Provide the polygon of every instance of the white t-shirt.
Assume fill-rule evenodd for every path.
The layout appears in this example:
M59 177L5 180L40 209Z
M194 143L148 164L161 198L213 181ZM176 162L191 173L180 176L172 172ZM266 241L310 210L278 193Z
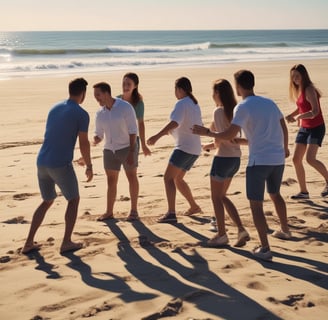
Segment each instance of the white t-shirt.
M183 151L190 154L197 155L201 154L201 143L200 136L192 133L192 129L193 125L202 125L201 112L199 105L194 103L191 98L187 96L187 97L178 100L170 116L170 120L178 123L178 127L174 129L171 133L175 140L175 148Z
M104 107L97 111L95 119L95 135L102 139L105 138L104 149L112 150L114 152L121 149L128 147L130 144L130 137L129 135L138 133L137 123L136 116L135 112L132 106L127 102L121 99L116 98L114 103L111 109Z
M231 141L227 140L221 140L219 146L216 156L225 157L239 157L241 156L241 152L240 145L236 143L232 143ZM229 128L230 124L225 114L224 109L223 107L217 107L214 111L214 128L216 132L222 132Z
M236 106L232 123L242 128L248 141L249 149L249 157L248 166L261 165L281 165L285 163L284 141L282 128L280 121L283 117L283 115L276 104L271 100L267 98L259 96L248 96Z

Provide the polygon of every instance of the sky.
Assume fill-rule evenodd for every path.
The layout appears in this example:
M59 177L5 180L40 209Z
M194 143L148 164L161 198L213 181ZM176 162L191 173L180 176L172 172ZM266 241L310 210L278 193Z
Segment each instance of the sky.
M178 0L1 0L0 7L0 31L50 31L73 30L200 30L249 29L328 29L328 0L322 0Z

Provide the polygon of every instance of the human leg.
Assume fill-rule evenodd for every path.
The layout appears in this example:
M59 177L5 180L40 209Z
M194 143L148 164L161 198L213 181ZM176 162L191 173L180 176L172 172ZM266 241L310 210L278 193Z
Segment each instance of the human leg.
M175 178L181 169L178 168L170 164L169 163L164 174L164 180L166 196L167 198L168 212L173 213L177 212L176 211L175 205L176 197L176 189Z
M270 197L274 204L276 213L277 213L280 222L281 228L281 230L286 233L289 233L289 228L287 218L287 213L286 204L283 198L280 193L273 194L269 193Z
M163 215L156 221L159 223L175 223L177 222L175 205L176 195L176 188L174 180L175 176L176 176L179 169L171 164L168 164L164 176L164 182L168 208L167 212Z
M296 143L296 144L293 157L293 162L296 173L296 174L300 188L300 192L305 194L309 193L308 192L306 185L306 179L305 172L303 164L303 159L307 148L307 144Z
M70 251L75 251L81 249L83 245L82 243L77 243L72 241L71 238L72 233L76 222L78 211L79 202L80 198L78 197L71 200L69 200L67 206L65 214L65 231L60 251L62 253Z
M315 144L309 144L307 149L306 156L306 160L309 165L310 165L317 171L322 175L325 180L326 183L328 183L328 172L326 166L320 161L316 158L319 146Z
M219 181L211 177L210 183L211 185L211 197L213 205L215 215L218 228L218 236L222 236L226 234L225 225L224 203L223 197L224 198L225 196L226 186L224 181Z
M267 235L267 225L264 213L263 206L263 201L251 200L250 201L250 205L254 224L257 230L262 248L265 249L269 250L270 248Z
M223 199L223 202L224 206L233 222L234 222L238 229L238 235L237 240L234 244L235 247L239 247L243 246L247 243L246 242L250 240L250 237L248 233L244 227L241 221L240 217L236 208L232 202L229 198L225 196Z
M125 171L129 184L129 190L131 201L131 211L133 211L137 212L137 205L139 193L139 184L137 176L137 168L133 168L135 169L127 170Z
M98 218L99 221L104 221L102 220L110 219L114 217L113 212L114 204L116 199L117 191L117 185L119 173L119 171L106 169L107 183L107 204L106 211L103 215Z
M35 244L34 241L35 234L42 223L44 219L46 213L53 203L55 201L53 200L48 201L44 200L39 206L34 213L31 224L29 232L25 243L22 250L22 253L28 253L34 250L40 249L40 245Z
M201 210L199 206L195 201L190 188L189 186L184 179L184 177L186 173L186 171L179 169L176 176L175 177L174 181L176 186L179 191L184 197L188 202L190 207L188 210L185 214L188 215L192 215L192 214L201 212Z
M270 249L267 236L268 226L265 217L263 208L263 204L265 184L268 174L270 171L270 166L252 166L246 168L246 186L247 198L249 199L253 220L253 221L258 233L261 245L262 250L266 251Z

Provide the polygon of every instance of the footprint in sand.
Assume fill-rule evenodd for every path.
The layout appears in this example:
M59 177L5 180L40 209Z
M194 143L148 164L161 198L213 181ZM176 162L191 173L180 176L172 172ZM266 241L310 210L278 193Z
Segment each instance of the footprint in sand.
M11 261L11 258L8 256L3 256L1 257L0 258L0 263L6 263Z
M313 302L309 301L307 302L303 301L305 296L305 294L293 294L295 295L291 295L287 296L287 298L282 300L276 299L273 297L266 298L268 299L266 300L275 304L281 304L279 303L292 307L294 307L294 309L298 309L298 307L314 307L315 305Z
M23 216L19 216L17 217L3 221L3 223L10 224L24 224L28 222L25 220Z
M256 281L252 281L254 282L251 282L247 284L247 288L258 290L265 290L268 288L260 282Z
M13 199L16 200L20 201L28 199L28 198L33 196L38 194L36 193L20 193L22 194L17 194L13 195Z

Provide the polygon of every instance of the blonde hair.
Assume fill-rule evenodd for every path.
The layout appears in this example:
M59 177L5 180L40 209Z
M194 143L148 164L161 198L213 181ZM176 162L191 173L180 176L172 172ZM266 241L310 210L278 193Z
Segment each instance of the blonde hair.
M313 86L317 94L318 98L322 97L321 96L321 93L318 88L316 88L310 78L309 74L307 70L303 64L295 64L290 70L290 77L289 92L289 96L290 100L295 101L296 101L302 91L304 91L307 87L312 86ZM294 82L292 77L293 71L298 71L301 76L301 85L296 85Z

